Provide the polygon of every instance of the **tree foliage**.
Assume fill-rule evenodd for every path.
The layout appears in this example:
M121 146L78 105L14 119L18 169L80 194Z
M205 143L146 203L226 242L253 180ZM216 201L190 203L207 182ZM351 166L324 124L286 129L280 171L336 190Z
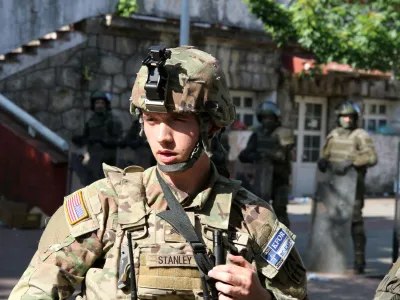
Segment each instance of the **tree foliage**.
M397 71L400 66L399 54L400 50L400 0L300 0L292 0L289 5L284 5L272 0L244 0L248 5L251 12L261 19L267 32L276 40L279 46L284 45L289 42L295 42L315 55L317 63L328 63L333 61L350 65L357 69L389 71Z
M129 17L134 13L136 12L138 7L137 4L136 0L120 0L117 6L116 13L121 16L124 17Z

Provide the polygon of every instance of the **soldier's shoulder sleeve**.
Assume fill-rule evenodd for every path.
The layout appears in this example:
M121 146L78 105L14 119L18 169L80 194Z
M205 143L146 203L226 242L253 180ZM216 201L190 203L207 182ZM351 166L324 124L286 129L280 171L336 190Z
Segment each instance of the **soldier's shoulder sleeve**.
M352 135L355 139L357 144L357 153L355 153L355 157L353 160L353 164L356 166L365 166L370 167L374 165L378 162L378 157L375 148L373 140L371 136L368 132L363 129L359 128L354 131Z
M281 127L279 127L276 129L276 133L282 146L286 146L293 145L295 142L295 137L292 129Z
M42 235L37 250L28 267L10 295L10 299L65 299L71 296L76 288L81 284L86 273L96 260L103 255L106 245L112 244L114 235L110 234L113 224L111 215L117 213L115 194L106 179L102 179L65 197L64 203L51 218Z
M373 145L373 141L371 136L367 131L362 128L359 128L354 131L354 137L360 141L362 143L372 143Z
M99 228L106 229L117 226L111 222L116 218L113 218L113 214L117 214L117 194L113 186L107 178L104 178L95 182L84 188L77 191L66 197L65 196L63 207L66 221L71 233L75 238L90 232L97 231Z
M400 299L400 275L399 277L400 269L400 257L393 265L389 272L388 273L380 283L376 291L375 295L374 300L381 300Z
M269 204L254 195L242 187L235 198L235 202L240 202L242 209L243 218L248 230L251 241L252 250L254 254L254 261L257 269L261 276L260 280L265 288L275 295L275 299L307 299L307 286L306 271L300 256L295 248L295 235L284 225L279 222Z

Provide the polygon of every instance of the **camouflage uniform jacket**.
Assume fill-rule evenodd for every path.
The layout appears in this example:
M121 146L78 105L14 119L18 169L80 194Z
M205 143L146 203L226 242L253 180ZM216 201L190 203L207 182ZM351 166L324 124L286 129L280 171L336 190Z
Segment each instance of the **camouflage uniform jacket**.
M371 136L363 129L359 128L354 130L350 130L339 127L333 130L327 137L327 139L323 149L323 157L332 162L338 162L346 160L352 161L354 166L356 167L365 169L376 164L377 162L377 156Z
M27 269L12 292L10 299L64 299L69 297L82 285L82 290L76 299L130 299L128 247L126 230L132 233L134 253L134 263L139 299L202 299L199 272L194 262L190 246L170 225L155 214L168 208L156 175L156 167L144 171L138 167L129 167L124 170L104 165L106 177L66 197L63 205L50 220L40 241L38 249ZM170 185L171 191L183 206L196 229L202 235L208 250L212 251L212 230L222 229L225 249L235 248L258 269L261 283L278 299L307 299L305 270L300 257L293 245L294 236L285 226L278 222L269 205L241 187L239 183L220 176L213 165L212 175L206 188L194 198ZM286 237L286 258L276 245L282 245L280 237ZM284 259L277 259L276 253L280 253ZM269 262L261 257L269 255Z
M374 300L396 300L400 299L400 259L398 259L394 265L393 263L393 265L389 272L380 283L378 287L375 295Z

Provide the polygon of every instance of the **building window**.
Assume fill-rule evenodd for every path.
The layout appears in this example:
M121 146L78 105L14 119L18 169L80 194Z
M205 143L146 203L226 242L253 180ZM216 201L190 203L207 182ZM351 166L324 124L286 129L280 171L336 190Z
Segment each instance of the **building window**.
M254 126L258 124L256 119L255 110L257 106L258 102L256 100L256 95L254 92L236 91L230 91L232 98L233 103L236 108L237 119L245 124L249 128Z
M304 135L303 146L303 157L302 161L305 162L317 162L318 158L319 158L320 148L321 147L320 142L320 136L310 135Z
M364 110L362 123L365 130L372 132L376 132L386 127L388 123L391 104L391 101L382 100L368 99L364 101Z

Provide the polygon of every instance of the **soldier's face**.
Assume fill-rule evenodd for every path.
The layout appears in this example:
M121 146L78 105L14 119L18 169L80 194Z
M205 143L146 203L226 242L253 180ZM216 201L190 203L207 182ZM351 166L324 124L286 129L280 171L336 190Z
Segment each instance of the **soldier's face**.
M340 115L339 122L340 126L346 129L347 128L348 128L352 127L354 122L353 117L352 117L348 115L342 115L341 117Z
M95 112L100 112L98 113L105 112L106 108L105 100L101 99L96 99L94 103L94 108Z
M153 153L153 154L159 164L165 165L187 161L199 138L200 132L199 124L194 114L170 113L165 114L159 113L153 113L143 112L144 131Z

